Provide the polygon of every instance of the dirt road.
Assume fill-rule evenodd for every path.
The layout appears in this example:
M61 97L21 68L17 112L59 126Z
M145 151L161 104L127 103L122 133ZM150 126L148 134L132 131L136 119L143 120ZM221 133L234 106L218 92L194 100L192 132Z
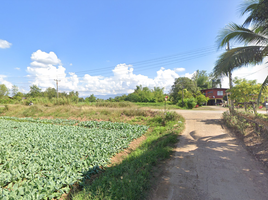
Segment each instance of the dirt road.
M177 112L182 114L186 120L186 128L178 144L172 159L169 160L162 174L159 183L154 187L150 197L151 200L268 200L268 176L266 168L252 157L238 141L232 136L228 132L221 124L221 116L222 110L214 111L180 111Z

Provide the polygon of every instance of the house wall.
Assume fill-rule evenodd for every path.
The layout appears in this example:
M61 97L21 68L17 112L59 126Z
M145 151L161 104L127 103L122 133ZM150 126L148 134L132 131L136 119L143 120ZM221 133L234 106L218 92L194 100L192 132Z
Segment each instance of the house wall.
M211 99L215 99L213 98L218 99L222 99L224 95L225 97L226 93L226 89L218 88L214 88L212 89L202 90L202 93L206 95L205 96L210 98ZM222 91L223 95L218 95L218 91Z

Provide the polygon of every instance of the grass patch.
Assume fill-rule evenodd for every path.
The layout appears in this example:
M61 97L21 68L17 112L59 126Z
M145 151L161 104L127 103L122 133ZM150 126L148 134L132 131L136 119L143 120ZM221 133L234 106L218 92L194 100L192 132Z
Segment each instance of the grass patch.
M165 102L155 103L142 103L138 102L134 104L138 105L136 106L149 108L156 109L165 109ZM178 106L170 102L167 102L166 107L166 109L181 109Z
M96 102L95 105L97 107L106 107L115 108L130 107L135 107L135 104L131 102L123 101L125 102Z

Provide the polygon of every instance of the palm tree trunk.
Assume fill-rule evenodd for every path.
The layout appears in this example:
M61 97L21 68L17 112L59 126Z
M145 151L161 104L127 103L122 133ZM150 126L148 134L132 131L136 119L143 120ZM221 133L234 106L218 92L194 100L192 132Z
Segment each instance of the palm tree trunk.
M264 90L266 90L266 88L268 84L268 74L262 85L258 96L257 105L259 105L261 99L261 95Z
M229 79L229 86L231 90L232 88L232 73L230 69L228 73ZM229 107L230 113L233 113L234 109L234 103L232 99L230 99L231 107Z

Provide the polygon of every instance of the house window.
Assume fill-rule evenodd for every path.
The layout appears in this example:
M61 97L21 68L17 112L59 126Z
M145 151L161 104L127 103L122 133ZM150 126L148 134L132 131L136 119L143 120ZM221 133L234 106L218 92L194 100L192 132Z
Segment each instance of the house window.
M219 96L223 96L223 91L217 91L217 95Z

